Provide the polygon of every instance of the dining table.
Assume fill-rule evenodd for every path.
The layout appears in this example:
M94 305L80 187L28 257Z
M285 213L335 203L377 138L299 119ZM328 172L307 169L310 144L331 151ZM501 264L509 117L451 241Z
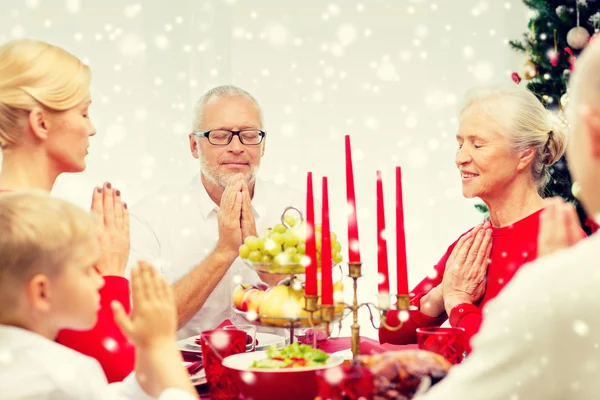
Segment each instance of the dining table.
M418 349L416 344L401 345L385 344L381 344L376 340L366 337L361 337L359 353L367 355L370 354L376 354L389 351L405 350L412 349ZM332 337L317 342L317 347L327 353L332 354L341 351L351 349L351 337ZM201 385L195 387L201 399L209 399L207 384ZM187 361L192 361L195 360L185 353L182 354Z

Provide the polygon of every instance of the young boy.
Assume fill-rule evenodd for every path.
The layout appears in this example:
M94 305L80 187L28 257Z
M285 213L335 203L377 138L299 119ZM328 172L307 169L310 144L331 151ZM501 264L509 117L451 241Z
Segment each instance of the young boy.
M65 201L53 198L41 191L25 191L0 194L0 399L143 399L155 397L186 400L197 398L175 344L176 314L172 290L149 264L141 262L132 274L132 291L133 311L131 316L127 316L122 306L116 302L112 305L116 321L127 337L136 347L136 370L122 382L108 385L98 361L54 342L57 332L62 329L87 330L94 326L99 308L99 290L104 282L95 267L100 255L95 223L89 214Z

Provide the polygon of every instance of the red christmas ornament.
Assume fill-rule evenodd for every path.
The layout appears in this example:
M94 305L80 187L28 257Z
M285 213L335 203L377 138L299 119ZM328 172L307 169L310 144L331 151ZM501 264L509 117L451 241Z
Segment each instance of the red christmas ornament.
M517 72L513 72L511 75L511 77L514 83L519 84L521 80L521 78Z
M564 50L569 56L569 61L570 65L569 70L572 71L574 70L576 59L572 51L569 47L565 47Z
M558 65L560 56L558 52L555 50L550 50L548 53L548 57L552 66L555 67Z

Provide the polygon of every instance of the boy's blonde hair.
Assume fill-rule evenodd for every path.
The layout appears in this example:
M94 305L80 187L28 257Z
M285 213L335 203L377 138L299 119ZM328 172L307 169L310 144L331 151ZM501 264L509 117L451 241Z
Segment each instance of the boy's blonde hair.
M0 148L6 148L18 143L25 122L30 112L37 107L41 107L47 110L59 112L71 109L82 102L88 97L91 78L91 72L88 66L72 54L61 48L42 41L30 40L14 40L0 46Z
M96 225L90 214L82 209L63 200L55 198L40 190L27 190L0 194L0 300L1 308L12 308L15 304L17 290L37 274L57 276L69 262L95 238Z

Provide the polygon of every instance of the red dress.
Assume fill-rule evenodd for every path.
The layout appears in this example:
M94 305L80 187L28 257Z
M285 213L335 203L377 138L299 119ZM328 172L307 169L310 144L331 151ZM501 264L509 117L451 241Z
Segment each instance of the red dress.
M123 277L115 276L104 276L104 286L100 289L101 307L96 325L90 331L82 331L64 330L60 331L57 337L57 342L81 353L96 359L101 364L109 383L122 381L127 375L133 371L135 362L135 355L134 346L129 343L122 333L114 320L110 303L115 300L120 302L128 313L130 312L130 292L129 281ZM6 190L0 190L0 192L9 192Z
M537 257L537 246L540 210L509 226L500 228L493 228L491 257L491 262L488 268L486 287L483 297L475 304L461 304L453 308L449 317L451 327L464 327L468 340L477 333L482 321L482 311L487 303L498 294L524 264L533 260ZM448 316L445 312L436 318L425 315L418 310L408 312L410 316L399 331L393 332L383 328L379 330L380 343L406 344L417 342L416 329L420 327L439 326L447 320ZM442 259L434 266L435 272L418 284L411 292L412 297L411 304L419 308L421 298L431 290L442 282L446 263L458 240L448 248ZM388 314L388 323L395 327L398 323L398 312L393 311Z

